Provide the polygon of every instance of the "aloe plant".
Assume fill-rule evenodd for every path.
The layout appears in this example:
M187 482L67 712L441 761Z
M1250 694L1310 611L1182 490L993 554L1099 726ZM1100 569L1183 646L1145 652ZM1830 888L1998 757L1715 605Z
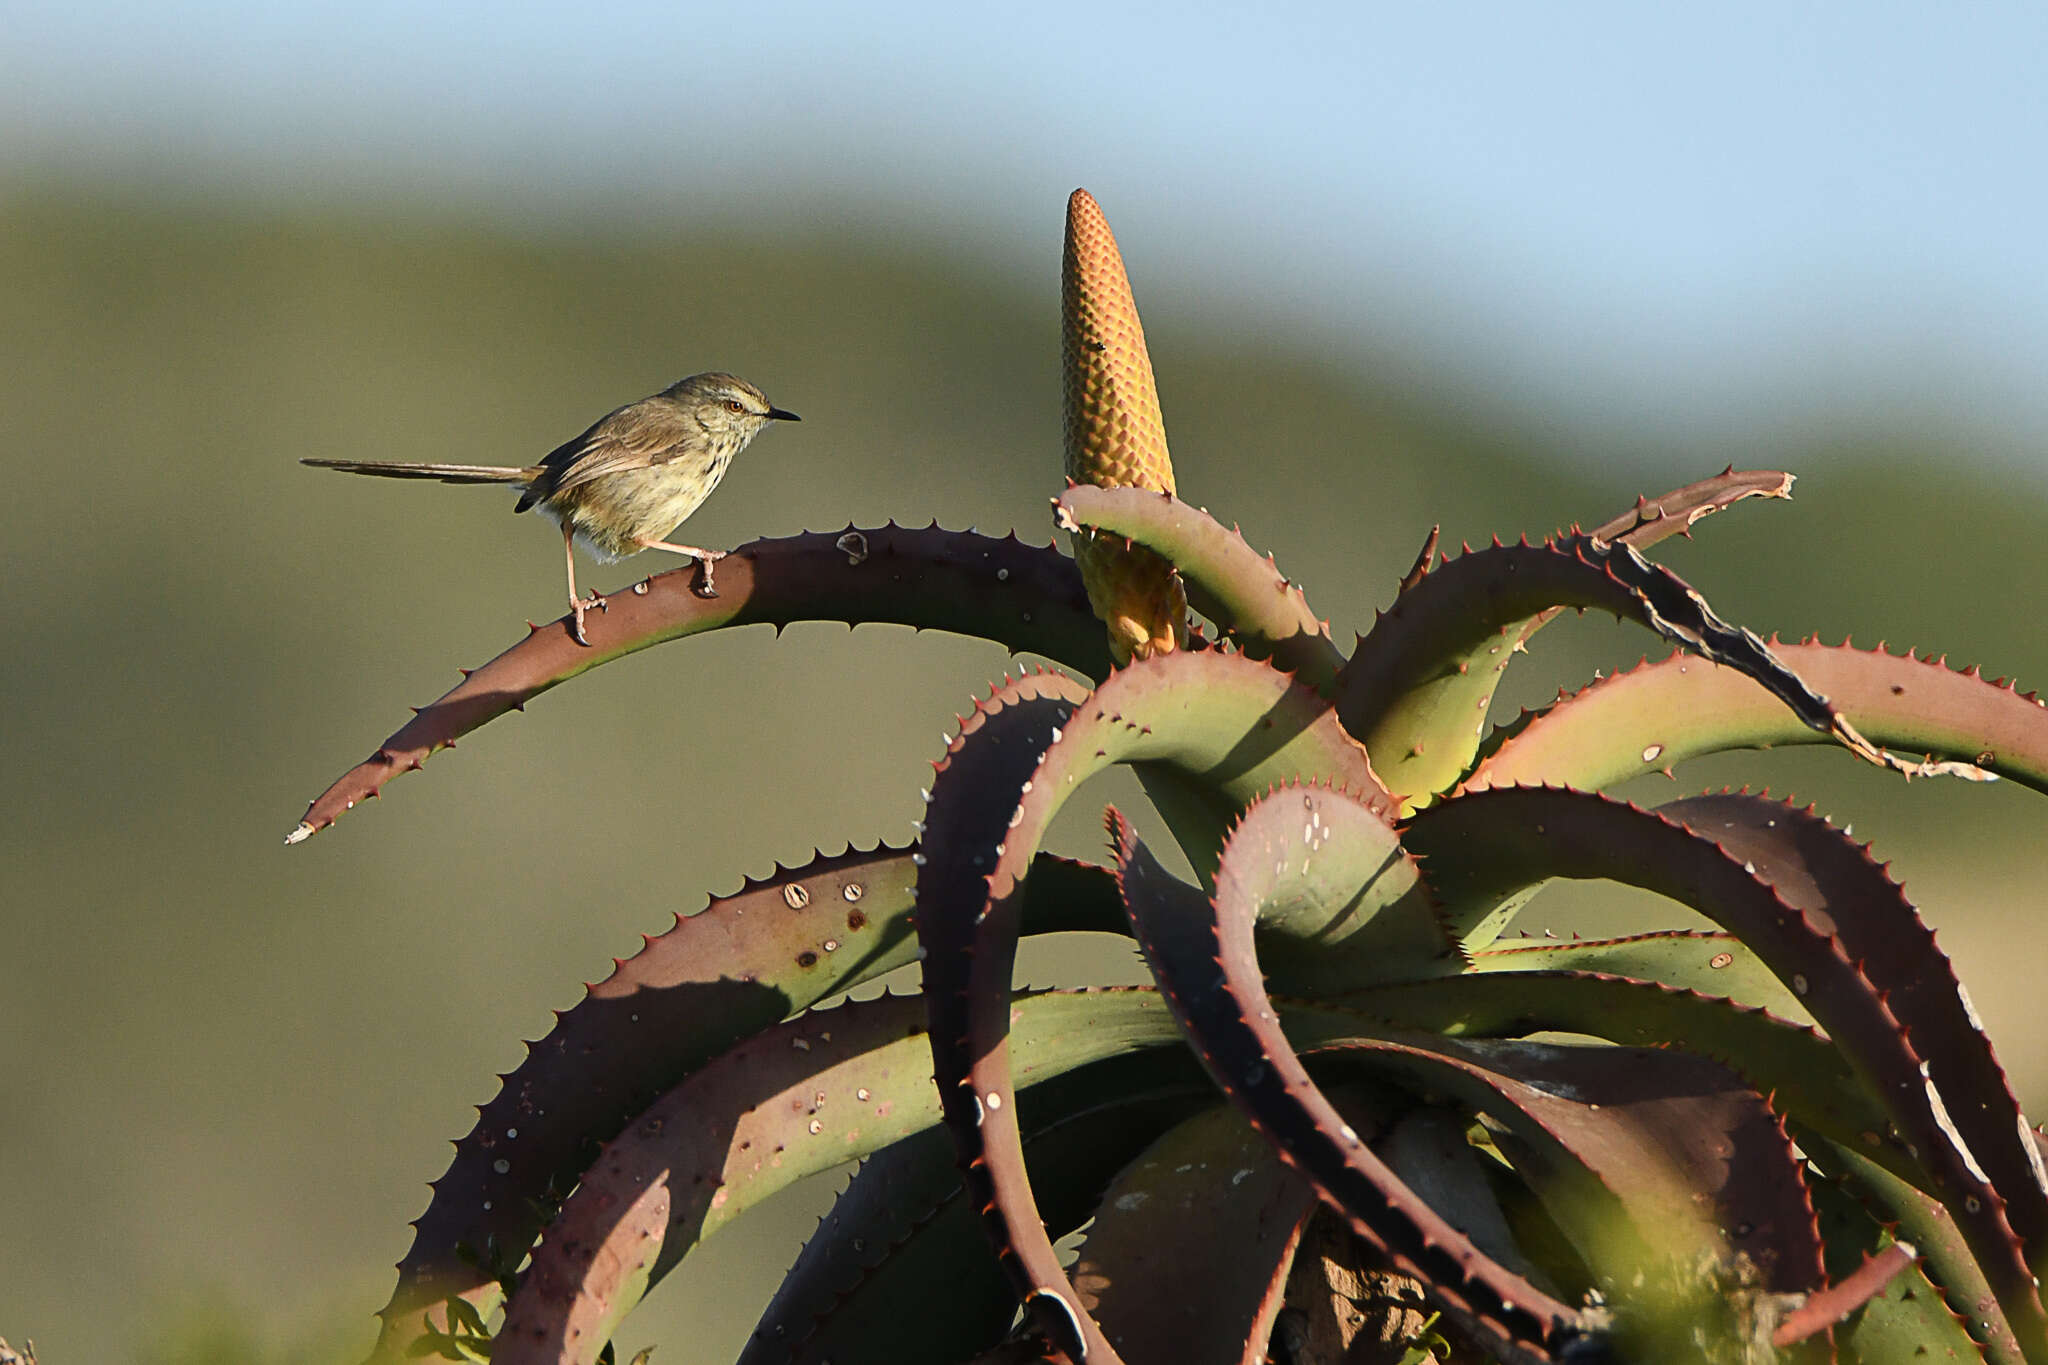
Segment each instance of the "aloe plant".
M717 599L670 572L616 596L582 648L562 621L530 633L417 715L311 805L294 839L316 832L442 747L576 674L660 642L745 623L887 622L980 636L1054 663L991 687L935 766L916 843L812 858L679 920L561 1016L460 1141L401 1265L377 1353L515 1362L599 1360L630 1308L693 1247L782 1187L857 1158L863 1163L778 1290L742 1361L1162 1361L1959 1359L2048 1363L2048 1189L2041 1136L2028 1125L1944 955L1885 869L1822 815L1738 790L1641 808L1600 791L1710 751L1817 742L1904 774L2048 786L2048 714L2031 695L1921 657L1758 639L1643 552L1733 502L1789 494L1790 475L1727 470L1593 528L1439 557L1434 534L1373 629L1346 652L1268 557L1175 496L1149 363L1115 243L1091 198L1070 204L1066 289L1070 483L1053 507L1084 556L968 532L883 526L752 542L723 560ZM1676 650L1489 730L1487 707L1510 659L1558 611L1593 607L1643 625ZM1696 908L1718 929L1567 942L1507 937L1517 911L1547 882L1610 877ZM1112 808L1106 866L1054 858L1040 847L1048 823L1092 775L1131 766L1195 880L1178 877ZM1021 938L1080 929L1131 935L1154 977L1146 987L1017 991L1011 973ZM819 1006L916 961L921 994ZM1086 1229L1070 1263L1055 1243Z

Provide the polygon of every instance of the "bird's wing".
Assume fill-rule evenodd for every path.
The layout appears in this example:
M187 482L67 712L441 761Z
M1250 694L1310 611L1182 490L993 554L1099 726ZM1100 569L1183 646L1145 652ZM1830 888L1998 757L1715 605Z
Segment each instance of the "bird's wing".
M541 464L547 472L536 484L537 501L578 487L610 474L657 465L674 458L701 429L693 417L673 405L643 401L616 410L546 457Z

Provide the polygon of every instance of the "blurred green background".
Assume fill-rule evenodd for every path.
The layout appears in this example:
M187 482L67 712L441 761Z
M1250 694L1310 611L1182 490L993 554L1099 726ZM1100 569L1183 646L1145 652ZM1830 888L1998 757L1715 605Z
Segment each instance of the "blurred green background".
M300 849L280 844L310 797L458 675L561 611L558 542L500 492L355 480L300 468L300 456L526 463L613 406L707 367L738 371L806 420L763 436L688 529L701 545L895 518L1046 538L1059 467L1057 273L1064 190L1087 182L1116 224L1145 315L1183 492L1273 552L1343 639L1366 627L1434 523L1451 543L1588 521L1730 463L1800 472L1794 503L1742 506L1662 554L1729 616L1759 629L1918 645L2031 682L2048 675L2040 618L2048 483L2025 403L1966 402L1909 362L1844 396L1822 355L1775 351L1748 412L1660 423L1655 410L1699 401L1682 383L1569 401L1503 380L1499 354L1373 314L1346 317L1212 268L1236 254L1305 283L1348 264L1273 253L1254 202L1208 216L1195 189L1097 146L1036 145L1030 183L971 212L935 178L926 197L853 192L799 159L768 166L784 197L690 203L677 176L651 201L439 192L401 176L248 173L115 131L76 161L47 137L0 165L0 419L12 496L7 517L0 936L0 1333L64 1362L350 1358L363 1348L431 1179L520 1049L639 939L780 859L908 835L923 771L970 694L1015 664L992 646L889 629L747 630L659 648L603 669L499 722ZM1890 858L1959 966L2030 1112L2048 1114L2048 1054L2037 1040L2042 813L2022 790L1896 781L1812 749L1702 763L1631 793L1645 800L1741 781L1811 798ZM816 1210L815 1196L772 1208L758 1233L711 1244L633 1320L620 1345L667 1342L666 1359L728 1358ZM1587 619L1547 631L1498 704L1503 715L1653 648L1647 637ZM1527 922L1597 930L1690 922L1672 907L1588 886L1547 895ZM1082 800L1060 833L1067 852L1094 853L1098 801ZM613 589L669 565L640 560L586 580ZM1755 363L1725 350L1700 354L1702 374ZM0 105L18 153L28 116Z

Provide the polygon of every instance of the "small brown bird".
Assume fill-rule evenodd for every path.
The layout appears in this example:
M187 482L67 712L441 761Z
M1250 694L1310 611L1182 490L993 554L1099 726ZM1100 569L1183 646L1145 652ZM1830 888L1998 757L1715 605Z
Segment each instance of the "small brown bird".
M303 464L375 476L520 486L516 513L538 507L562 527L574 636L585 646L584 612L607 605L603 595L577 595L573 551L577 540L601 563L610 563L648 548L688 555L701 565L700 595L715 596L711 565L726 553L670 543L662 538L690 516L716 488L733 458L771 421L798 421L797 414L773 406L755 385L727 373L704 373L687 378L654 395L616 409L533 466L513 467L304 459Z

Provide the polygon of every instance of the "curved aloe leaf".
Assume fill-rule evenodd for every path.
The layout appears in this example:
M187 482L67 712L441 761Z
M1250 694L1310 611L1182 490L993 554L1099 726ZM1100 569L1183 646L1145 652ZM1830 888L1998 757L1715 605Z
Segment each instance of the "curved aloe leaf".
M1377 760L1400 773L1387 777L1391 787L1416 803L1451 786L1472 756L1467 725L1481 727L1500 673L1514 654L1565 606L1608 605L1561 593L1553 603L1521 599L1476 606L1470 599L1474 582L1492 568L1467 564L1473 551L1432 570L1438 536L1433 529L1415 566L1402 580L1396 602L1377 618L1372 632L1359 640L1338 693L1348 729L1366 739ZM1788 497L1792 476L1776 471L1732 471L1676 490L1656 500L1638 499L1637 506L1586 535L1575 530L1544 543L1586 541L1603 551L1626 545L1628 557L1674 534L1688 534L1693 523L1721 507L1755 496ZM1480 592L1520 594L1505 581Z
M2020 1357L2009 1333L2002 1333L2003 1349L1992 1351L1971 1338L1969 1326L1946 1301L1927 1271L1925 1250L1867 1209L1846 1180L1816 1172L1810 1185L1828 1255L1830 1282L1841 1283L1882 1256L1903 1257L1907 1264L1834 1330L1839 1356L1845 1365L1884 1365L1897 1360L1954 1360L1976 1365L1994 1359L2001 1365L2019 1365ZM1922 1202L1938 1210L1942 1205L1922 1196ZM1950 1240L1961 1246L1951 1227Z
M736 1365L819 1365L857 1358L878 1340L888 1340L895 1360L955 1361L1000 1341L1015 1315L1016 1296L988 1248L953 1164L950 1135L935 1127L888 1147L861 1165L784 1279ZM1196 1109L1214 1105L1214 1091L1192 1058L1181 1051L1108 1059L1020 1092L1025 1151L1050 1229L1058 1236L1080 1226L1091 1214L1104 1186L1158 1135Z
M1422 1281L1453 1317L1505 1360L1550 1360L1587 1333L1592 1323L1494 1261L1393 1175L1319 1089L1278 1026L1263 986L1248 921L1222 922L1207 897L1166 874L1121 816L1111 811L1121 886L1135 932L1185 1032L1217 1082L1361 1236L1388 1255L1395 1268Z
M1391 1028L1432 1032L1448 1038L1517 1037L1545 1031L1580 1033L1638 1047L1674 1047L1703 1055L1738 1073L1780 1111L1809 1128L1854 1146L1906 1179L1927 1179L1912 1154L1889 1134L1889 1119L1829 1041L1812 1029L1774 1016L1763 1009L1659 982L1570 969L1493 972L1383 985L1345 993L1332 1001Z
M1825 742L1741 673L1677 652L1663 661L1612 675L1493 734L1486 753L1464 785L1471 789L1541 781L1598 789L1699 756L1731 749ZM1770 648L1875 743L1965 767L1945 771L1981 770L2048 792L2048 706L2005 680L1988 681L1975 669L1953 670L1942 660L1805 641L1788 645L1773 637Z
M1321 989L1459 972L1466 962L1435 915L1412 858L1400 846L1382 809L1338 789L1287 783L1253 803L1230 834L1217 868L1213 889L1218 903L1256 924L1262 936L1260 959L1280 990L1317 994Z
M1696 909L1742 937L1807 1006L1887 1111L1961 1227L2028 1354L2048 1359L2048 1318L2002 1199L1957 1134L1900 1021L1842 946L1831 917L1800 910L1711 836L1662 815L1588 794L1541 788L1496 788L1450 800L1415 817L1404 832L1404 842L1419 854L1438 902L1454 925L1489 921L1497 904L1548 878L1608 878L1665 894ZM1828 905L1851 904L1872 891L1855 885L1826 887Z
M752 1035L667 1093L607 1145L540 1242L496 1339L493 1360L501 1365L590 1364L650 1284L688 1250L770 1195L802 1179L936 1125L941 1115L929 1075L923 1001L907 995L856 1002L802 1016ZM1161 1004L1149 990L1052 992L1015 1000L1017 1077L1023 1087L1093 1061L1175 1041L1178 1035Z
M816 858L808 864L747 885L653 937L559 1018L479 1113L420 1219L384 1317L379 1352L396 1357L419 1335L423 1312L453 1295L465 1295L487 1313L498 1300L497 1277L517 1265L550 1215L554 1197L574 1186L598 1144L614 1136L646 1104L702 1064L755 1031L915 959L911 914L916 853L884 847ZM1101 868L1046 857L1036 869L1025 922L1035 932L1088 928L1120 932L1124 924L1112 881Z
M1762 1099L1728 1069L1706 1057L1655 1049L1453 1040L1413 1035L1343 1041L1320 1050L1322 1056L1349 1055L1379 1077L1400 1077L1411 1087L1495 1119L1494 1144L1512 1153L1558 1222L1571 1232L1612 1299L1662 1319L1683 1303L1693 1311L1719 1304L1725 1289L1741 1286L1783 1293L1811 1291L1824 1283L1820 1239L1790 1140Z
M1253 658L1267 659L1319 691L1328 692L1344 659L1321 621L1309 607L1300 588L1280 574L1272 559L1253 550L1236 529L1227 530L1207 514L1164 492L1076 485L1053 500L1056 526L1069 531L1087 530L1121 536L1162 556L1181 573L1191 605L1218 625Z
M1416 807L1462 779L1484 733L1487 708L1507 662L1554 607L1600 608L1754 678L1808 727L1833 738L1868 761L1917 773L1924 770L1880 752L1751 632L1725 623L1679 576L1646 560L1629 543L1578 535L1538 545L1498 545L1447 562L1407 591L1381 616L1339 677L1336 706L1347 730L1364 741L1388 787Z
M1903 891L1867 852L1813 811L1733 793L1698 797L1667 804L1660 813L1713 837L1728 854L1742 858L1790 904L1831 925L1845 952L1880 993L1917 1053L1958 1139L2005 1198L2007 1216L2033 1263L2048 1257L2048 1174L2002 1068L1948 959Z
M2022 1365L2026 1358L1967 1243L1940 1202L1868 1160L1854 1145L1819 1139L1807 1149L1820 1170L1841 1183L1890 1234L1914 1247L1925 1277L1935 1288L1935 1304L1921 1305L1912 1317L1934 1319L1931 1334L1910 1337L1912 1351L1896 1356L1864 1357L1875 1361L1914 1357L1928 1349L1929 1337L1940 1340L1943 1320L1961 1325L1967 1338L1999 1365Z
M529 635L425 708L313 802L286 842L299 843L457 739L586 670L668 640L733 626L814 620L899 624L990 639L1018 652L1036 652L1097 677L1108 671L1102 628L1091 612L1073 562L1056 550L972 533L890 525L750 542L720 561L717 598L696 595L694 566L654 576L613 596L606 611L587 616L588 648L574 642L567 618L546 627L529 627Z
M1268 1341L1300 1236L1318 1201L1311 1185L1281 1163L1261 1136L1229 1107L1213 1107L1182 1122L1158 1138L1115 1178L1101 1201L1071 1276L1082 1303L1120 1354L1133 1361L1183 1361L1187 1365L1265 1365ZM1201 1245L1191 1244L1187 1231L1202 1228Z
M1213 651L1160 654L1118 672L1093 692L1057 674L1032 674L990 697L964 724L933 782L923 848L927 863L918 881L918 933L924 953L924 989L931 1008L934 1070L967 1179L1016 1284L1042 1329L1064 1350L1115 1359L1099 1330L1080 1310L1038 1216L1020 1153L1006 1043L1012 970L1025 878L1048 821L1083 779L1118 762L1150 764L1187 773L1234 803L1295 772L1323 775L1368 792L1377 787L1362 751L1341 732L1326 702L1269 667L1235 654Z

